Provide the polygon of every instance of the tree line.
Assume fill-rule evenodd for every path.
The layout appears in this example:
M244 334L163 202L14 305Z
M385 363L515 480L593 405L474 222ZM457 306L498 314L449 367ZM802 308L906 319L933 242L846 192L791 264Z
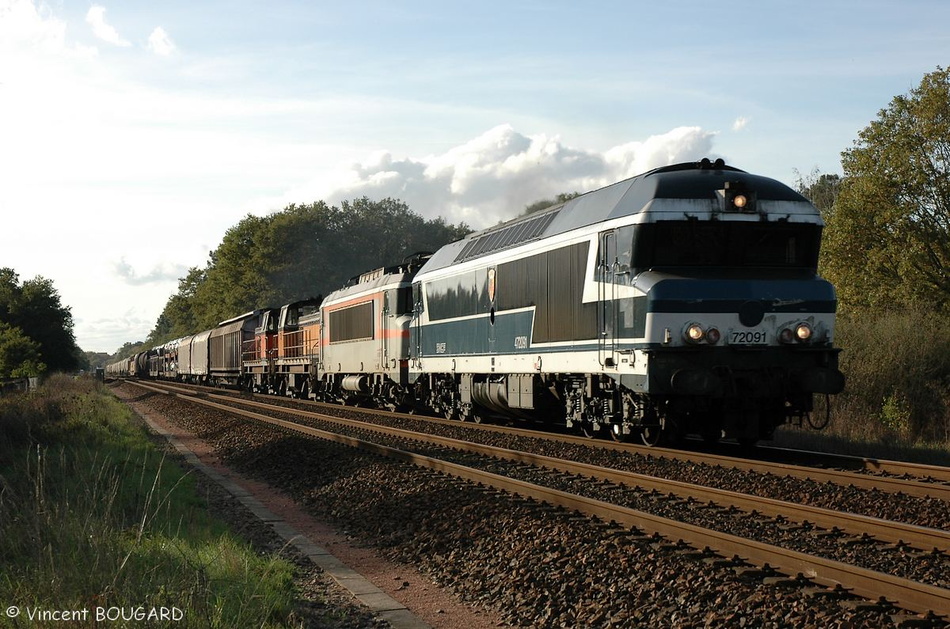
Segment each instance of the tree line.
M17 378L43 375L48 372L63 371L74 371L82 366L84 358L76 343L73 331L73 322L70 308L63 305L52 281L40 276L21 282L18 275L11 267L0 268L0 378Z
M291 204L281 211L262 217L248 215L228 231L204 267L192 267L180 281L177 293L171 296L144 345L151 346L214 327L221 321L263 306L277 306L299 300L326 294L344 285L347 280L368 270L400 263L409 255L418 252L433 252L445 244L462 237L470 231L466 225L449 225L441 218L427 220L415 213L403 202L388 198L376 202L364 197L332 206L320 201L310 204ZM136 347L127 345L122 351L131 353Z

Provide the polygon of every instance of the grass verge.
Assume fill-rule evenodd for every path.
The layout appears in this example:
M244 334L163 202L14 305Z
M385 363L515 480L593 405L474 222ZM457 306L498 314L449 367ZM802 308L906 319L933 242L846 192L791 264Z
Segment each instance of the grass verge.
M0 627L43 626L69 620L68 626L95 626L105 620L111 626L139 626L146 620L152 626L197 627L292 627L295 596L292 565L284 560L256 554L250 546L231 535L223 525L211 519L196 492L193 478L153 447L145 430L130 420L130 411L92 380L55 377L34 394L0 399L0 574Z

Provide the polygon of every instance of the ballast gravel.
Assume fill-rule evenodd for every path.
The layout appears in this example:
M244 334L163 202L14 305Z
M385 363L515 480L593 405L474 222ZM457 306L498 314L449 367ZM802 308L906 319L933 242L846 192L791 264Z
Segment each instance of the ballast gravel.
M161 395L146 400L159 412L213 445L224 462L287 493L361 543L374 546L394 561L417 565L435 581L453 589L461 599L497 610L510 627L890 627L895 610L885 604L858 604L848 596L781 580L767 584L759 571L632 531L622 530L594 520L338 445L236 420L214 410L198 408Z

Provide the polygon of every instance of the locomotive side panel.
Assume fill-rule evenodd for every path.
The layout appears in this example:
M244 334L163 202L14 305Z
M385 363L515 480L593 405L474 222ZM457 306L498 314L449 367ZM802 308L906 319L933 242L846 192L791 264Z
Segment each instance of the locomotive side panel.
M282 308L276 336L276 358L274 362L275 381L272 387L277 394L301 397L309 397L314 389L316 378L316 369L319 362L320 346L321 315L319 308L322 298L317 298L289 304Z

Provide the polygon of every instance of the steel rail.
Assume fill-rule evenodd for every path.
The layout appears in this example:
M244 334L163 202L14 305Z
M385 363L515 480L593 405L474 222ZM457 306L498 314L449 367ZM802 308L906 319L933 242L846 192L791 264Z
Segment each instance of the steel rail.
M759 446L760 450L784 455L789 454L793 456L805 458L812 457L826 460L832 463L836 462L843 467L850 466L863 469L869 472L911 476L943 483L950 483L950 467L861 456L809 451L793 448L786 448L770 446Z
M498 448L442 436L417 433L397 428L377 425L300 409L286 409L260 402L227 398L232 402L270 410L278 408L283 412L344 425L510 461L557 470L565 473L589 476L596 479L624 485L636 486L647 491L656 491L704 502L714 502L771 517L783 516L802 523L807 522L829 529L836 528L853 535L868 535L880 541L911 546L924 550L950 551L950 532L915 525L746 494L598 466L520 451Z
M643 456L696 463L788 477L882 491L890 493L899 493L918 498L933 498L950 502L950 486L900 478L873 476L846 471L825 469L764 461L758 461L708 453L607 442L597 442L585 437L544 433L533 430L472 424L464 424L466 427L532 438L554 440L591 447L636 453ZM420 419L418 416L411 416L374 409L358 409L362 411L406 418ZM240 398L242 404L274 408L271 404ZM459 426L461 422L436 418L425 418L443 425ZM206 395L220 399L235 399L234 397L200 393L195 395ZM288 408L288 412L314 412ZM342 408L332 404L330 408Z
M586 437L545 432L521 428L468 423L434 417L425 417L424 421L430 421L440 425L457 426L463 425L469 429L509 434L528 438L552 440L602 449L634 453L642 456L681 461L810 480L866 489L874 489L895 494L899 493L918 498L932 498L950 502L950 485L942 482L950 483L950 468L945 467L857 457L867 470L898 474L908 474L941 481L936 483L918 480L869 475L841 470L833 470L775 462L753 460L717 454L594 440ZM363 412L419 420L420 416L375 409L359 409ZM812 456L827 456L855 462L844 455L807 452ZM263 403L241 398L244 404ZM326 404L331 409L345 408L338 405ZM194 395L218 395L196 391Z
M332 441L458 477L476 483L484 484L525 497L573 510L624 526L656 533L669 539L679 539L698 548L708 547L724 556L736 556L757 565L770 567L790 575L800 574L820 584L831 587L841 585L855 594L873 600L885 600L899 607L921 613L931 612L943 616L950 615L950 590L770 545L592 499L412 453L275 418L188 395L152 389L190 401L297 432Z

